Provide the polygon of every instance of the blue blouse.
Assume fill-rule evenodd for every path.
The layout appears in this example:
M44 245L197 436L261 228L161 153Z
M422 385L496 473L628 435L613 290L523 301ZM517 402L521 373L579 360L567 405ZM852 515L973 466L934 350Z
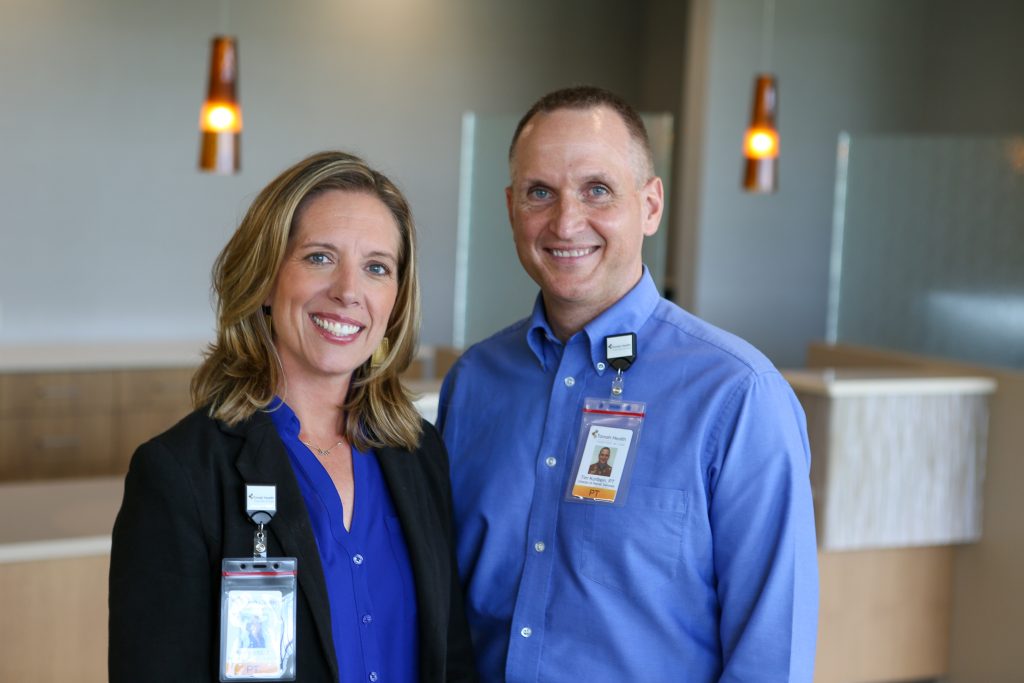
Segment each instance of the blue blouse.
M344 528L342 502L333 481L315 455L299 440L300 426L298 418L286 403L275 397L270 407L270 415L287 451L308 511L318 546L329 598L332 630L341 683L401 683L417 681L419 655L416 596L413 575L402 530L375 453L363 453L352 446L352 460L355 495L350 531ZM296 634L300 637L316 637L312 634ZM302 663L297 662L300 676Z

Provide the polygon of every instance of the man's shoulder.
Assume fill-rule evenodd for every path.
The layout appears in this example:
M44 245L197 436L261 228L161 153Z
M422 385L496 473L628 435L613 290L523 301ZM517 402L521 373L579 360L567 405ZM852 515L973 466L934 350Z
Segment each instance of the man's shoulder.
M447 372L441 388L438 425L446 425L447 406L454 405L477 404L483 400L493 407L510 400L528 379L543 371L528 341L530 330L530 318L524 318L468 347Z
M463 374L474 368L482 368L486 367L496 360L508 358L518 353L528 352L527 333L531 318L523 318L484 339L469 346L459 357L452 369Z
M464 354L484 354L503 351L511 346L526 345L526 334L531 321L531 317L525 317L496 332L484 339L469 346Z
M755 375L776 371L775 366L762 352L745 340L687 311L671 301L662 298L651 317L652 322L657 326L659 334L670 335L671 341L664 347L681 356L691 357L698 353L709 362L717 363L725 367L732 367L736 372Z

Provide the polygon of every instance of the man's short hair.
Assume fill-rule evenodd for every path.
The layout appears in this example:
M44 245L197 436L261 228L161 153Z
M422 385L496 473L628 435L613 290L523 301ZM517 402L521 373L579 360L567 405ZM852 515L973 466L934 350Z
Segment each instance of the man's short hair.
M654 174L653 163L653 155L648 133L641 117L631 105L618 95L605 89L593 86L573 86L548 93L535 102L518 123L509 148L509 163L513 161L517 142L524 128L536 115L550 113L561 109L580 110L587 110L604 106L616 112L625 125L631 137L642 153L647 178L638 178L638 182L644 182Z

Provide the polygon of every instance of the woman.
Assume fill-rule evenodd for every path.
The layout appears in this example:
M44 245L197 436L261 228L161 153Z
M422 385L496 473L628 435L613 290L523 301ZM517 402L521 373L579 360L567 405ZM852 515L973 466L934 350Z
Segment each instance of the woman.
M353 155L329 151L306 159L281 174L261 192L215 264L214 285L219 298L217 338L191 383L195 412L167 432L140 447L133 458L113 536L110 582L110 680L181 681L217 680L220 666L221 559L252 557L256 525L246 516L245 484L276 485L276 513L265 528L268 556L298 558L296 664L299 681L475 681L470 644L454 565L447 456L435 429L418 417L398 378L413 358L418 318L415 237L409 206L394 184Z

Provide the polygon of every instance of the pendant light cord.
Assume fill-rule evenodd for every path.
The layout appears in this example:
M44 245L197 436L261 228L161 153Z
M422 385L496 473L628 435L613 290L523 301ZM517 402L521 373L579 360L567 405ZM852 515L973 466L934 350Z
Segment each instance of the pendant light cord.
M229 35L228 31L229 15L229 0L221 0L220 7L220 35Z
M775 5L775 0L765 0L762 25L762 73L771 73L774 31Z

